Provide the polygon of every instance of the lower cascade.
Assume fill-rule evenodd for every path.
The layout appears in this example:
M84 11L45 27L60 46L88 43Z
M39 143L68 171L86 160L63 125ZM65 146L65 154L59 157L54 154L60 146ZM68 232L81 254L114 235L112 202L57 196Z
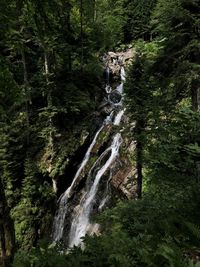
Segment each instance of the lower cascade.
M114 137L111 146L105 151L107 152L111 152L109 158L106 162L97 173L94 180L91 184L88 189L88 192L85 197L81 200L80 207L81 207L77 214L75 214L74 218L72 221L71 227L69 235L69 246L71 247L74 245L78 246L81 242L81 237L85 236L86 233L88 229L90 216L92 207L95 200L96 194L100 180L102 176L107 170L110 166L113 161L117 157L120 145L121 145L122 141L121 134L117 133Z
M78 169L70 186L61 196L58 201L58 209L55 216L53 224L52 238L54 242L60 242L64 239L67 240L67 246L70 247L82 245L82 238L87 234L97 233L99 230L99 224L89 222L94 211L99 212L103 209L110 197L109 194L109 183L112 178L112 169L113 165L119 156L119 150L123 140L119 128L120 123L124 114L125 109L123 107L123 83L125 80L125 70L119 61L121 82L113 91L109 83L109 66L106 67L106 74L107 72L105 90L107 94L107 100L111 107L110 112L104 120L102 125L96 133ZM107 133L111 127L116 127L117 131L111 132L107 146L101 152L92 164L91 163L92 155L103 132ZM73 201L73 196L82 179L86 180L84 188L82 188L76 200ZM104 188L102 196L102 189L100 193L99 191L100 186ZM107 182L105 181L104 176L108 176ZM70 205L72 201L75 203ZM114 96L116 93L117 97Z
M81 172L87 163L90 156L90 153L95 144L97 138L99 134L103 128L103 125L97 132L91 144L88 149L84 158L77 172L76 173L71 185L70 186L64 193L60 199L59 209L57 214L54 219L53 228L53 239L55 242L59 241L62 237L63 233L64 225L65 218L67 210L67 199L69 198L77 181Z

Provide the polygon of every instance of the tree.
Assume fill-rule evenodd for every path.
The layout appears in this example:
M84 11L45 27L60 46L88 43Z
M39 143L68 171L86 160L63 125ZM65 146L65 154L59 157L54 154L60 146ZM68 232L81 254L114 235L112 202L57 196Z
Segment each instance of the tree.
M143 154L145 139L145 135L144 133L148 118L148 113L150 108L149 106L151 98L151 91L149 85L147 67L148 63L145 59L145 57L138 53L135 58L134 61L130 67L128 74L128 77L125 84L126 100L128 111L132 120L136 122L135 127L134 137L137 143L136 146L136 158L137 180L137 194L138 198L141 198L142 194L143 166Z
M152 39L150 20L151 20L151 14L155 6L157 1L155 0L124 0L124 4L123 4L125 16L127 16L127 20L125 25L124 28L124 38L126 42L130 42L132 39L137 40L138 38L142 38L146 41Z
M199 39L199 16L200 8L198 0L192 0L164 1L160 0L155 10L153 18L153 24L155 28L155 31L159 33L162 39L164 36L163 49L155 64L155 68L153 70L161 80L165 77L164 81L174 87L173 95L178 101L186 97L190 97L191 99L192 107L194 111L199 111L200 102L199 101L200 79L199 72L200 64L199 57L200 59Z

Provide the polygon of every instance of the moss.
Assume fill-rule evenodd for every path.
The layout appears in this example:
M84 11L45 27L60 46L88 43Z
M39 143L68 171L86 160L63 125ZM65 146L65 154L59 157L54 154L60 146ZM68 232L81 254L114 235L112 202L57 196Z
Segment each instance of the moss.
M99 135L98 140L97 138L97 142L101 143L107 140L111 134L112 133L112 129L113 129L112 125L106 125Z

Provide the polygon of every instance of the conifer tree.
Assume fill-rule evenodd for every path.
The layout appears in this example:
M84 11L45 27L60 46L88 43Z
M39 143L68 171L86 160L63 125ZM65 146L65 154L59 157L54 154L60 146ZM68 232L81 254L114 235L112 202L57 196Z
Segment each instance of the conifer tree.
M137 192L138 198L141 198L142 194L143 167L143 153L145 141L145 128L147 123L148 117L148 113L150 109L149 105L151 101L151 91L149 85L147 69L148 62L144 59L146 58L140 54L136 54L134 61L130 67L127 80L125 84L126 100L127 107L132 121L135 121L135 128L133 136L136 140L137 144L136 145L136 158L137 180Z
M153 70L157 75L159 77L169 84L173 84L175 90L172 97L175 97L178 101L186 97L191 97L191 105L194 111L199 111L200 107L200 78L199 74L200 64L199 57L200 59L199 38L200 37L199 30L199 18L200 6L198 0L184 0L172 1L168 0L166 1L160 0L154 12L153 23L155 29L161 36L161 38L165 37L163 44L164 47L157 61Z

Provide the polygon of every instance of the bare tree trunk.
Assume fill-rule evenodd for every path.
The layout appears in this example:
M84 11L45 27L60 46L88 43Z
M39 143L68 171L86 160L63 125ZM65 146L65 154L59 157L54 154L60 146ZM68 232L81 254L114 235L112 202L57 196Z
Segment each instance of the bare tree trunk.
M52 85L49 77L50 73L50 67L49 56L48 52L45 51L45 48L44 51L44 67L45 69L46 85L48 91L47 94L47 107L50 108L52 107ZM50 130L48 143L53 155L53 133L51 129L53 128L53 125L52 118L53 117L49 116L49 122Z
M83 69L83 0L80 0L80 16L81 22L80 20L81 26L81 34L80 32L81 38L81 72Z
M50 107L52 106L52 90L49 77L50 73L50 68L49 57L49 53L44 50L44 61L45 75L46 81L47 91L48 89L47 94L47 106Z
M48 54L45 50L44 53L44 63L45 75L47 87L49 84L49 65Z

